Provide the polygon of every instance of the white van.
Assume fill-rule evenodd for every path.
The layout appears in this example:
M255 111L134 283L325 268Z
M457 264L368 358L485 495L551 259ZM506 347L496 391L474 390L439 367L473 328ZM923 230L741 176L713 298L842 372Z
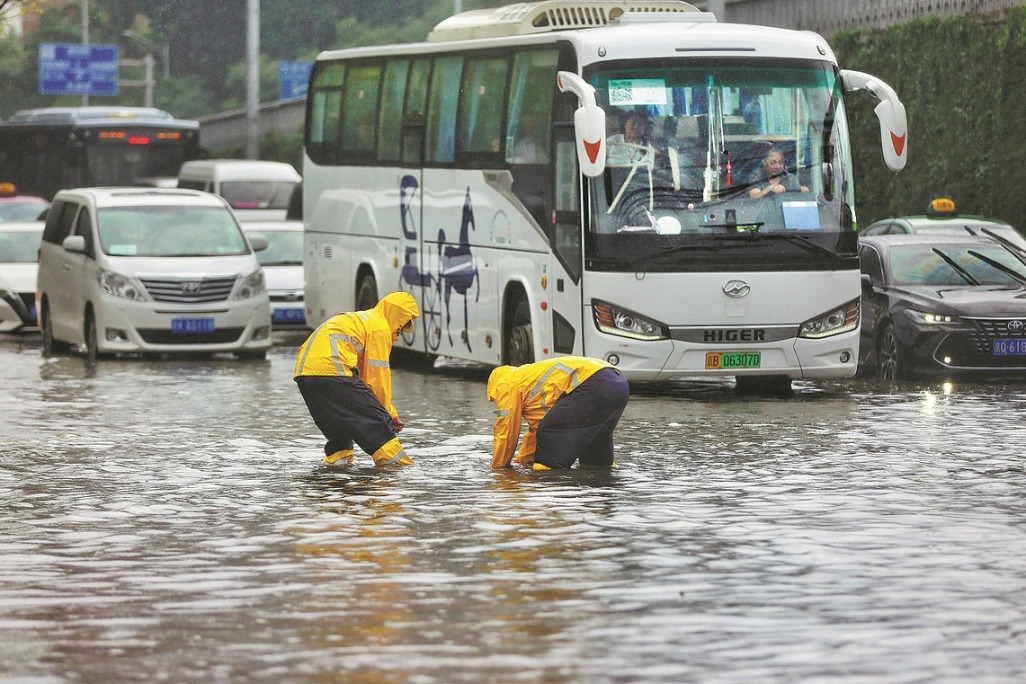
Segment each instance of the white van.
M72 345L84 345L89 359L121 353L201 353L232 352L240 358L264 358L271 343L270 307L263 272L254 253L268 244L261 238L247 239L224 199L208 193L181 189L131 188L87 188L58 191L48 213L39 254L36 295L45 356L67 350Z
M301 176L290 164L272 161L216 159L186 161L179 170L178 187L207 191L225 198L241 221L284 220L293 193L301 180Z

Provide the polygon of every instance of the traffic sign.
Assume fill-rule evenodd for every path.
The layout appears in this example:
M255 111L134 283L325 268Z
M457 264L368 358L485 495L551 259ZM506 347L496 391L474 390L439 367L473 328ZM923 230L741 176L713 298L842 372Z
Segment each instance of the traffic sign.
M78 94L87 95L117 95L119 75L118 64L118 46L114 44L90 44L40 43L39 48L39 93L46 95Z
M279 64L280 99L289 99L307 96L308 84L313 65L312 61L293 61L281 60Z

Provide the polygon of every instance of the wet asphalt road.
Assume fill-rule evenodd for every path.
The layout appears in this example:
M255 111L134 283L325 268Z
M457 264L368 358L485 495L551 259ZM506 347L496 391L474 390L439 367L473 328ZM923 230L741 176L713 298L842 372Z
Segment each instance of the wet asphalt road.
M1022 384L799 383L792 399L738 398L727 383L689 383L634 391L618 431L617 466L611 473L490 471L491 406L484 399L485 370L451 365L431 371L398 368L393 383L415 467L376 470L362 453L354 466L331 470L320 464L321 440L290 377L299 337L280 335L266 362L240 362L230 358L103 361L89 368L81 357L41 358L38 336L0 337L0 503L0 681L9 682L785 682L1012 682L1026 675L1026 476L1023 463L1026 393Z

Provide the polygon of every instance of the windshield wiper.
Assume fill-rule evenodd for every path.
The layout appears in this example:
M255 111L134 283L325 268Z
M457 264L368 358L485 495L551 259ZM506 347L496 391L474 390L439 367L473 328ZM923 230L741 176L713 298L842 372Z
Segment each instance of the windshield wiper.
M933 248L932 251L938 255L960 275L964 280L973 285L979 285L982 284L964 268L958 264L955 260L937 248Z
M805 249L810 252L828 258L832 271L845 260L843 256L828 248L818 244L802 236L788 233L763 233L755 231L752 234L753 239L774 239L786 241Z
M974 250L968 250L966 253L980 260L1025 285L1026 285L1026 275L1020 273L1001 263Z
M665 250L650 253L636 259L628 262L628 266L633 270L655 259L670 256L684 252L704 250L713 251L719 251L722 245L690 244L685 244Z

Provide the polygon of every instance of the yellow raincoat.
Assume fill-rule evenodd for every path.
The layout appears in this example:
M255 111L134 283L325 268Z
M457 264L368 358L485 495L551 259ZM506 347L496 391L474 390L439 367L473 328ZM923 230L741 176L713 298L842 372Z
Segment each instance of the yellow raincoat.
M492 468L505 468L512 459L519 438L521 418L527 421L528 429L515 462L524 465L533 463L536 446L536 428L551 407L564 393L568 394L597 371L613 366L601 360L584 357L562 356L516 367L502 366L495 368L490 375L487 387L488 400L496 404L496 419L493 429L494 438Z
M310 335L298 352L294 376L357 376L367 385L393 418L399 415L393 404L389 360L392 347L401 329L419 316L419 309L412 295L405 292L394 292L385 296L373 309L339 314L327 320Z

